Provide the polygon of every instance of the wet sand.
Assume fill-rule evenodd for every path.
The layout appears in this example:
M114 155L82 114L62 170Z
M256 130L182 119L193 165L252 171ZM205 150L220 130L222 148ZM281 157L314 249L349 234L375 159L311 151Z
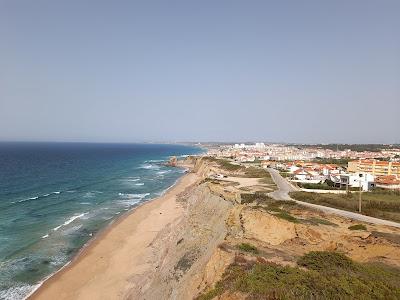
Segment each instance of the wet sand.
M32 294L29 299L124 299L129 291L137 286L135 279L153 267L149 262L151 253L149 249L150 245L160 231L168 225L178 220L183 216L184 210L176 201L179 194L199 179L198 175L194 173L187 173L177 183L162 196L139 207L117 221L101 233L67 266L43 283L41 287Z

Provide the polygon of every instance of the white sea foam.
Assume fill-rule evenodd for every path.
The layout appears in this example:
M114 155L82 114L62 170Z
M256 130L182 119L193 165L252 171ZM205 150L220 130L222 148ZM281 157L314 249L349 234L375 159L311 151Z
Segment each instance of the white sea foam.
M169 170L162 170L164 171L159 171L155 174L161 175L172 172Z
M86 198L90 198L95 196L95 194L91 192L86 192L83 197Z
M162 162L165 160L147 160L144 162L149 163L155 163Z
M67 234L67 235L75 232L82 228L82 225L76 225L78 226L74 226L67 229L63 231L63 234Z
M151 164L143 164L138 168L145 169L149 169L147 170L154 169L159 169L160 167L159 165Z
M91 198L95 196L96 194L100 194L104 192L98 191L88 191L90 192L86 192L83 197L86 198Z
M42 239L49 237L49 234L45 234L47 235L42 236Z
M136 178L134 179L126 179L126 181L132 182L136 182L140 180L140 178Z
M56 191L56 192L49 193L37 196L31 197L17 201L11 203L18 203L34 200L36 200L43 197L47 197L51 195L52 194L58 194L62 193L60 191Z
M142 199L149 195L150 195L150 193L134 194L129 194L119 193L118 195L124 198L133 199Z
M27 295L38 287L40 285L24 285L20 286L16 286L8 288L9 289L0 290L0 299L9 300L13 300L26 299Z
M118 202L124 206L130 206L134 205L138 203L150 194L151 193L133 194L127 194L119 193L119 196L124 199L119 201Z
M145 184L143 183L136 183L135 186L143 186Z
M36 197L32 197L25 199L23 199L12 203L19 203L32 200L35 200L39 198L39 196L34 196Z
M55 231L59 230L61 227L66 226L71 223L75 220L82 217L87 214L88 214L87 211L86 213L82 213L78 215L75 215L71 217L66 221L62 224L52 229Z
M153 165L149 164L144 164L140 166L140 168L145 169L149 169L153 168Z

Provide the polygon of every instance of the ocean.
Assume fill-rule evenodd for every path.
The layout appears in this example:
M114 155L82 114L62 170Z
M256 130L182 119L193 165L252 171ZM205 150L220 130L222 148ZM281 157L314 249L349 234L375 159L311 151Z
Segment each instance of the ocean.
M22 299L30 293L47 277L69 262L74 255L98 232L123 213L160 195L183 175L185 170L162 165L172 155L181 156L201 153L201 148L179 145L60 143L0 143L0 299Z

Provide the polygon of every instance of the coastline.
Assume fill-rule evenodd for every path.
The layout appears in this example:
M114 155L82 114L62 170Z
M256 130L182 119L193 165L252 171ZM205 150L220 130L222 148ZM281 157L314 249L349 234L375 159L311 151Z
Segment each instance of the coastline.
M160 196L142 203L114 220L83 246L71 260L59 270L45 279L28 295L26 299L63 299L85 299L89 297L109 299L106 293L99 291L105 288L110 296L120 295L131 288L126 281L134 270L145 269L142 259L152 241L163 228L183 215L184 209L176 203L177 196L200 178L194 173L185 173L177 181L163 192ZM121 272L112 272L109 267L111 266L110 262L117 256L124 260L131 260L133 256L135 263ZM107 269L112 275L113 284L110 286L102 280L107 278ZM124 255L120 255L118 245L133 248L128 251L124 250ZM119 273L120 285L116 284L115 273ZM191 169L187 166L179 166L187 170ZM106 274L99 280L99 274ZM120 266L120 262L114 265ZM152 226L154 230L149 230Z

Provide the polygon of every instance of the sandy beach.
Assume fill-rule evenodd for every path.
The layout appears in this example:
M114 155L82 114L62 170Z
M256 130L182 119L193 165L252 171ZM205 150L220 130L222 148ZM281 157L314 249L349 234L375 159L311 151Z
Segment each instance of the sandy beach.
M173 223L180 219L184 212L184 208L177 201L177 196L199 179L198 175L194 173L187 173L179 181L162 196L139 207L117 221L102 232L66 267L43 283L41 287L32 294L29 299L124 299L130 291L136 287L135 278L149 271L152 266L148 263L152 252L148 249L158 233L168 225Z

